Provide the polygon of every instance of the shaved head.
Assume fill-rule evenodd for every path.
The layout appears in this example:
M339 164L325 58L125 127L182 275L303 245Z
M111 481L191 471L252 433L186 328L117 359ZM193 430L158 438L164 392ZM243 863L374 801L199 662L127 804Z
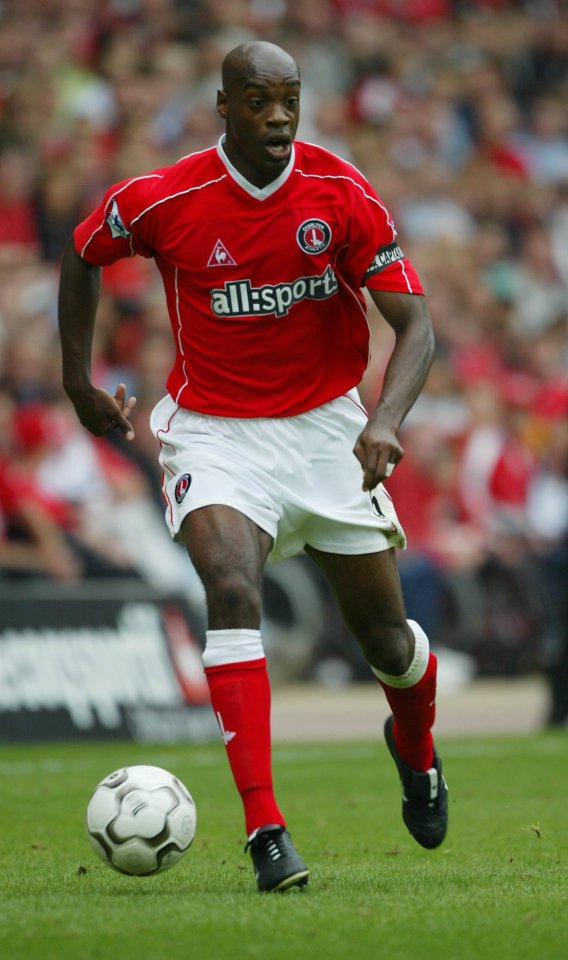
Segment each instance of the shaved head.
M242 44L228 53L222 65L222 89L217 92L217 112L225 122L225 135L223 149L230 161L243 176L256 186L263 187L277 178L286 168L293 154L292 144L297 130L300 112L300 77L298 67L293 58L280 47L266 41L255 41Z
M271 71L280 70L282 74L299 83L300 77L298 66L290 55L277 45L264 41L251 41L240 45L228 53L222 64L222 79L223 89L228 93L235 84L240 85L267 69Z

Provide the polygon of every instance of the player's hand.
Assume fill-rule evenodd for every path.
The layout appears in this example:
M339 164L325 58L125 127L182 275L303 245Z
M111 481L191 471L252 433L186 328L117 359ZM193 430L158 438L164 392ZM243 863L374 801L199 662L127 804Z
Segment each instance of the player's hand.
M362 489L367 492L373 489L390 474L396 465L405 454L394 431L369 421L358 438L353 452L361 464L363 471Z
M121 383L113 396L104 389L92 386L89 390L71 397L77 415L83 426L96 436L101 436L115 429L120 430L126 440L132 441L136 437L129 418L136 403L136 397L126 398L126 391L125 384Z

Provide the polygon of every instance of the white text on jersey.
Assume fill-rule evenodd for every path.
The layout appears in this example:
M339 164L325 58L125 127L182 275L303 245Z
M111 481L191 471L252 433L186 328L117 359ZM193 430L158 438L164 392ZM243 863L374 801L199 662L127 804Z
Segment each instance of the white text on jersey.
M223 287L211 290L211 310L217 317L232 316L267 315L273 314L278 317L285 316L293 305L305 299L324 300L334 295L338 289L338 281L332 267L328 265L325 271L320 276L301 277L290 283L253 287L250 280L228 281Z

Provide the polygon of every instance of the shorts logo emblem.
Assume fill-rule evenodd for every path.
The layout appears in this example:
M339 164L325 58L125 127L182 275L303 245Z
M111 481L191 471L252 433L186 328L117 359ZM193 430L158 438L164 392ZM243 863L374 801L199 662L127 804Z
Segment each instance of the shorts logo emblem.
M332 233L331 229L325 221L314 218L303 222L298 229L296 237L298 244L303 251L311 255L319 254L327 249L331 241Z
M177 503L181 504L189 489L192 479L190 474L187 473L180 476L177 481L175 487L175 498Z
M383 519L387 519L380 506L378 500L376 496L372 494L370 494L371 503L375 513L379 518Z
M397 528L393 521L389 521L389 519L382 510L378 500L374 494L370 493L370 499L374 514L382 521L390 524L388 531L384 531L388 534L397 534Z

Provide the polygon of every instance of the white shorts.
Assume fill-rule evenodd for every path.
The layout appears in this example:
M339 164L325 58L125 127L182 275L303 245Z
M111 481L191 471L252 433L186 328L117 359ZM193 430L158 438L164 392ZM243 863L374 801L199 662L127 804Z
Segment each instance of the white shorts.
M306 544L324 552L352 555L379 552L393 546L405 548L406 540L391 499L381 483L372 493L362 491L362 469L352 449L367 419L356 390L296 417L268 419L221 418L204 415L179 407L168 394L153 410L149 424L161 447L160 460L163 472L162 488L166 506L166 521L173 539L182 540L180 530L183 519L190 511L212 504L228 505L246 515L275 540L269 559L275 561L302 553Z

